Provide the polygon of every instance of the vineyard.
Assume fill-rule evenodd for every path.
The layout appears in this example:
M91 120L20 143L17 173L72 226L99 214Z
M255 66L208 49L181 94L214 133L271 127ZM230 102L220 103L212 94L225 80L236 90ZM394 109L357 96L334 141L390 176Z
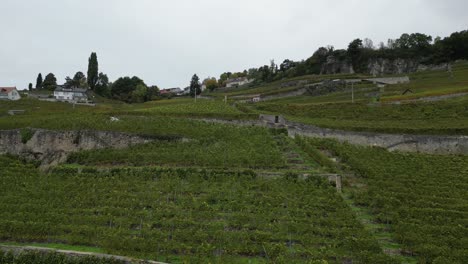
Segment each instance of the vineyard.
M466 263L468 236L468 209L467 204L468 156L446 156L394 153L378 148L357 147L332 141L298 137L288 138L287 130L222 124L226 120L254 120L261 113L283 114L288 120L337 129L394 133L467 135L468 131L468 101L467 96L429 103L370 104L366 85L356 86L356 103L348 103L348 91L321 96L302 96L252 104L236 102L234 97L224 103L224 95L233 96L247 94L284 92L298 87L282 87L280 81L263 86L210 93L212 99L173 98L139 104L116 103L110 100L92 107L24 99L14 102L0 101L0 130L21 128L23 144L32 138L31 128L58 130L91 130L114 131L147 136L155 140L150 143L131 146L125 149L105 149L80 151L70 154L65 162L44 172L18 157L0 155L0 244L15 245L45 245L176 263ZM464 74L468 66L454 66L454 77L448 81L446 72L411 74L412 84L387 87L381 101L406 100L420 96L464 91L468 80ZM26 252L17 255L0 251L0 263L104 263L99 259L71 259L63 255ZM336 174L342 175L343 193L337 192L331 177ZM23 114L11 116L6 112L11 109L26 110ZM401 89L411 88L415 94L401 96ZM318 81L328 76L304 76L310 81ZM206 122L199 119L224 119L219 122Z
M352 146L347 144L340 144L330 141L307 139L309 146L313 148L330 151L340 158L357 175L357 184L350 186L350 195L357 205L370 209L377 222L388 226L388 230L396 241L403 245L402 251L417 257L421 263L466 263L468 230L467 226L468 212L466 191L468 187L468 156L443 156L415 154L391 153L379 148L369 148Z
M398 105L369 105L364 103L346 104L341 103L319 104L300 104L272 103L266 102L261 104L256 107L259 112L275 113L285 115L289 120L331 128L360 131L374 131L388 133L432 134L468 134L468 97L460 99L454 99L441 102L425 103L414 103Z
M354 103L351 103L352 99L351 89L349 85L343 90L319 96L306 95L279 99L246 105L252 112L283 115L293 121L324 127L347 130L393 133L428 134L468 134L468 128L468 63L464 61L454 64L451 75L446 71L426 71L409 74L411 82L406 84L389 85L384 88L379 88L375 84L367 83L354 85ZM461 96L439 101L429 102L411 100L434 96L457 95ZM335 76L335 78L354 78L351 76ZM251 90L262 90L263 87L258 87ZM244 94L249 94L247 89Z
M0 207L2 214L0 221L0 240L55 242L99 247L109 253L170 262L186 261L206 263L208 259L222 263L252 260L256 262L320 263L325 260L332 264L351 260L366 263L391 263L391 259L385 256L375 241L354 218L352 212L327 182L319 178L312 177L305 181L291 175L276 179L259 179L252 171L216 171L189 169L144 169L135 171L131 168L101 172L92 169L84 170L80 173L75 169L62 167L49 174L40 174L34 167L7 157L0 157L1 190Z
M147 103L140 109L133 110L131 114L140 114L166 116L189 117L195 118L200 117L206 117L230 119L247 119L256 118L258 115L247 115L230 104L219 100L206 100L200 99L196 102L192 99L179 99L175 100L167 100L154 103Z

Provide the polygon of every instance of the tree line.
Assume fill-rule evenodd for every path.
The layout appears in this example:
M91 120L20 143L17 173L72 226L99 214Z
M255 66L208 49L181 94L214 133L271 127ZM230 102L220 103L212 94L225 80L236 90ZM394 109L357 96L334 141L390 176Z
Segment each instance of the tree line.
M432 36L420 33L402 34L398 39L389 39L387 43L381 42L376 46L371 39L356 39L350 42L347 49L336 49L332 46L322 47L318 48L309 58L299 61L294 61L287 58L279 65L273 60L267 65L238 72L225 72L221 74L217 82L219 87L225 87L228 79L243 77L255 80L254 84L276 81L285 78L289 78L312 74L321 74L323 65L327 62L327 60L331 55L337 61L346 62L353 66L354 71L358 73L367 73L367 63L373 59L398 59L413 60L419 63L428 65L433 64L440 64L463 59L468 59L468 30L458 32L454 32L450 36L443 38L439 37L433 38Z
M77 71L72 78L67 76L63 85L66 88L77 88L86 89L93 92L98 95L104 97L124 101L130 103L144 102L153 99L158 93L160 89L156 86L147 86L144 81L137 77L120 77L114 83L110 82L108 76L104 73L99 71L99 64L96 52L92 52L88 60L88 68L86 76L82 71ZM43 78L42 74L39 73L36 80L35 89L43 89L53 91L58 87L57 79L53 73L49 73ZM30 91L34 88L31 82L28 87Z

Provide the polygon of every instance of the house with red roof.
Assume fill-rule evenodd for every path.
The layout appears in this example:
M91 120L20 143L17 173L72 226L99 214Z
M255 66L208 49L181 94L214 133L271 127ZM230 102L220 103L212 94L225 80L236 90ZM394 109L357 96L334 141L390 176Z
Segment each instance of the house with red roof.
M16 87L0 87L0 100L19 100L21 97L18 91L17 91Z

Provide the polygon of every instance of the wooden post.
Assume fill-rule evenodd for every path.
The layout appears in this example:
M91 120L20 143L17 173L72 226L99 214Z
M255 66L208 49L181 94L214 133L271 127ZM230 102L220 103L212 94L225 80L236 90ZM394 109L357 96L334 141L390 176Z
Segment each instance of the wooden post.
M336 188L339 193L343 192L342 191L342 178L341 176L337 174L335 177Z

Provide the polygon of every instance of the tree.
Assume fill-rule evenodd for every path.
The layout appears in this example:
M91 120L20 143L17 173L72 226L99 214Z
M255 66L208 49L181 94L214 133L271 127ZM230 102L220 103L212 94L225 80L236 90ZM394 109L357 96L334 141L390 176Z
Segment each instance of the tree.
M98 80L98 63L97 56L95 52L92 52L88 61L88 64L87 81L90 88L90 89L94 90L97 82Z
M134 99L134 97L133 91L135 91L139 85L144 85L142 86L146 87L146 84L139 78L135 76L131 78L129 77L122 77L118 79L112 84L111 89L111 93L112 97L118 100L120 100L131 103ZM138 92L134 95L138 98ZM140 91L142 90L140 86Z
M199 81L199 77L195 74L194 74L191 80L190 85L190 94L192 97L196 97L194 96L197 95L201 94L201 87Z
M65 79L66 80L65 85L68 88L88 88L87 79L83 72L77 72L74 76L72 80L68 75Z
M95 89L96 94L106 97L109 97L110 95L109 84L109 80L107 75L101 72L98 76L98 80L96 84Z
M287 59L283 61L284 62L280 64L280 71L283 72L284 72L290 69L295 67L296 65L296 63L294 61Z
M217 88L218 88L218 83L216 79L217 78L209 78L205 80L204 83L205 84L207 89L211 91L212 91Z
M354 70L359 71L361 70L361 62L363 58L362 59L363 41L360 39L355 39L348 45L347 54L349 58L354 69Z
M131 102L134 103L141 103L145 102L147 96L148 90L147 86L144 84L138 84L135 89L135 90L132 91L131 96Z
M150 101L156 99L159 94L159 87L154 85L155 86L152 86L148 87L148 91L146 97L146 101Z
M368 38L365 38L363 42L363 47L367 49L373 49L375 48L372 40Z
M40 89L43 88L43 80L42 75L43 74L39 73L36 81L36 89Z
M54 74L53 73L49 73L45 78L42 84L43 88L53 91L57 86L57 80Z
M33 84L31 83L29 83L28 90L31 91L32 91L33 87Z

